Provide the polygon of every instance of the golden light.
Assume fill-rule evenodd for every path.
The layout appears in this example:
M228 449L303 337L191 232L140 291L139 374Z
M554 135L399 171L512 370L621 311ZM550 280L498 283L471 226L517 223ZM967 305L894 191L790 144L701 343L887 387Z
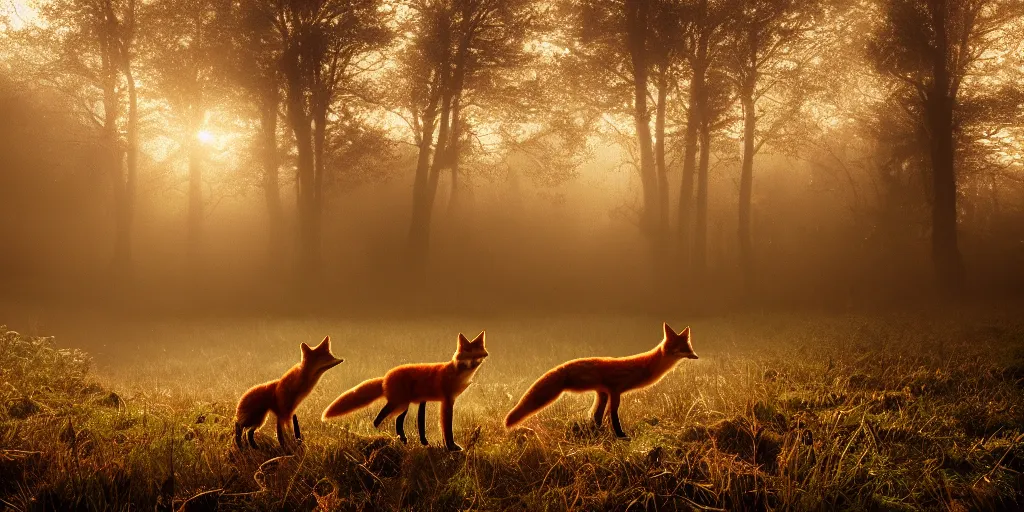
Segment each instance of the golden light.
M209 145L215 142L215 138L213 133L207 130L201 130L196 133L196 138L203 144Z
M28 26L38 23L38 11L35 2L24 0L11 0L6 2L0 3L0 32L4 32L5 29L20 30Z

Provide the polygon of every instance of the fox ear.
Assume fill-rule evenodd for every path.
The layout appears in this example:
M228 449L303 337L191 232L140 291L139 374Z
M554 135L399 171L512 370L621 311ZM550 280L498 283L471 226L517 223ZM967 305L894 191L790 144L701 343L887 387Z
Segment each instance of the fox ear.
M324 338L316 348L318 350L325 350L329 351L330 349L330 339L329 335Z
M463 333L460 332L458 336L458 342L460 346L468 345L470 343Z
M306 357L311 354L312 350L305 342L302 342L300 348L301 348L302 356Z
M685 328L679 333L679 337L689 339L690 335L690 327L688 326Z
M675 332L669 325L667 322L663 322L663 328L665 339L672 339L677 336Z
M476 343L483 344L484 342L486 330L482 330L474 339L472 342L474 344L478 344Z

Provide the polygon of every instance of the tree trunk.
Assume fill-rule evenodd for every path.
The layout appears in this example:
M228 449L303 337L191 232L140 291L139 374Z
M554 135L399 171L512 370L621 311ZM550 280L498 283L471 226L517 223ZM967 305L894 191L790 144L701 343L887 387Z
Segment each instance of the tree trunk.
M668 93L668 77L667 62L660 65L657 87L657 100L655 126L655 162L658 180L658 207L659 230L663 235L669 232L669 193L667 169L665 153L665 127L666 105Z
M119 210L115 260L119 269L123 272L123 276L131 277L132 224L134 220L138 163L138 101L136 87L131 68L131 64L127 57L123 65L127 85L128 99L128 116L126 126L125 173L124 189L121 208Z
M936 52L934 52L933 71L934 78L928 101L927 119L929 124L934 196L932 212L932 255L938 281L943 288L952 293L961 291L964 283L964 270L962 258L958 247L957 224L957 186L955 168L955 146L953 114L955 106L956 91L952 91L947 64L949 60L949 44L946 28L946 4L934 6L932 13L934 26L936 30Z
M710 127L707 119L703 119L700 126L700 157L697 177L696 210L693 250L693 265L695 274L700 281L706 277L707 263L707 226L709 175L709 160L711 148L710 144L711 140Z
M198 262L203 216L202 165L202 150L201 143L196 139L196 134L199 124L194 122L188 134L188 153L189 197L187 227L188 248L190 263L194 265Z
M753 87L743 86L741 92L741 102L743 106L744 122L744 141L740 183L738 212L739 210L738 229L740 260L741 269L745 286L748 292L753 291L754 283L754 276L751 231L753 162L755 154L755 140L756 115L753 94Z
M702 31L691 61L692 76L690 80L687 122L684 143L684 157L678 216L681 264L685 272L689 270L692 264L692 245L690 220L694 188L694 174L696 163L698 136L701 122L704 116L703 107L706 102L706 90L707 52L708 35Z
M270 259L273 267L278 267L283 260L284 248L284 216L279 187L279 161L277 141L278 92L275 86L267 90L261 100L260 134L263 175L263 186L268 215L268 238Z
M315 167L311 125L311 121L305 110L303 97L304 93L297 84L290 84L289 93L288 117L295 139L297 154L297 202L299 222L299 269L304 278L314 278L318 269L318 246L314 230L315 204Z
M416 171L413 189L413 201L409 235L408 234L410 255L415 259L415 253L420 245L426 243L419 239L425 235L421 232L422 226L417 222L423 209L428 189L429 174L433 151L436 114L436 98L429 103L422 115Z
M468 41L462 40L452 69L449 60L445 59L439 66L439 87L441 102L440 118L436 148L425 180L419 194L414 194L413 214L410 229L410 256L421 264L425 263L428 250L432 216L440 173L449 163L452 151L453 107L457 109L464 78L466 60L468 53Z
M698 97L702 94L703 82L703 66L694 66L689 89L688 109L686 129L684 141L684 157L678 209L678 224L677 229L680 245L680 263L685 272L691 267L691 233L690 220L694 190L694 175L696 161L700 114Z
M316 105L313 117L314 173L311 212L310 243L314 249L315 268L318 272L321 260L322 238L322 224L324 201L323 184L327 167L326 140L328 102L325 97L321 102Z
M119 105L116 88L116 73L110 40L101 37L101 53L104 72L103 94L104 122L101 136L103 144L107 170L110 176L114 203L114 243L111 265L114 275L119 274L128 268L130 261L130 223L128 219L123 154L117 131L117 124Z
M451 116L452 98L450 94L445 94L442 101L440 121L436 146L426 181L419 204L414 206L412 224L410 234L411 255L421 263L425 262L429 246L429 238L434 204L438 187L440 171L445 167L447 158L449 154L449 138L451 127Z
M459 187L460 178L461 140L462 125L461 112L461 97L455 97L452 112L452 119L451 142L448 157L448 164L451 170L451 187L449 199L448 210L449 216L455 216L459 207L460 196Z
M633 72L633 82L634 118L640 155L640 174L643 197L643 208L640 221L641 230L654 240L658 240L658 182L655 169L653 148L650 124L650 116L647 103L648 69L646 41L649 6L647 0L627 0L626 5L628 22L628 42Z

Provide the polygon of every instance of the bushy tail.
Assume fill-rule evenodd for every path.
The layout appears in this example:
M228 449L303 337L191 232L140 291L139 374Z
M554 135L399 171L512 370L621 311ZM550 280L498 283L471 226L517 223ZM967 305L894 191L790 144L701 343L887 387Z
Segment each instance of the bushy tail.
M341 416L353 411L366 407L376 400L382 397L384 393L383 386L384 378L376 378L364 382L342 394L326 408L322 415L322 420L326 421L331 418Z
M506 428L511 428L556 400L565 389L565 376L560 372L546 373L531 386L517 404L508 414L505 419Z

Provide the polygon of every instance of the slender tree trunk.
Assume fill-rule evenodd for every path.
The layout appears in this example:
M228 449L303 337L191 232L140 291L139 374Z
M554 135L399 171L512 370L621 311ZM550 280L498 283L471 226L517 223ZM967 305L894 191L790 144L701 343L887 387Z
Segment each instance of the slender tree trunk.
M115 64L116 60L113 53L112 35L101 33L100 39L102 64L104 72L103 94L104 120L102 135L107 170L111 178L114 203L114 243L111 261L112 270L115 275L124 273L130 265L130 224L128 210L128 203L123 156L123 149L119 141L117 122L119 115L119 100L116 88L117 81Z
M709 160L711 149L711 135L708 120L704 119L700 126L700 156L697 177L696 208L693 250L693 261L694 271L699 280L706 277L707 263L707 233L709 178L708 174L709 168Z
M423 209L429 181L429 173L434 142L437 100L436 96L425 109L420 121L421 125L420 130L418 154L413 191L413 201L409 235L409 247L411 255L420 243L419 237L423 236L420 231L421 227L418 222L418 218Z
M456 97L453 102L451 140L448 158L448 164L451 170L451 187L448 208L448 212L449 216L455 216L459 207L460 196L459 185L460 179L461 141L462 124L461 113L461 97Z
M421 265L425 262L428 249L431 218L434 200L436 194L439 169L445 157L449 127L451 100L451 77L450 61L446 58L437 64L437 93L433 96L425 112L423 131L417 168L409 235L409 247L408 254L415 265ZM441 113L436 144L432 156L430 150L430 144L433 137L433 124L438 100L441 102ZM449 39L445 38L445 47Z
M461 94L465 49L460 47L460 52L454 63L454 70L449 70L447 61L439 65L440 73L439 88L441 96L440 118L436 146L430 166L419 194L414 194L413 212L409 239L410 256L421 264L425 263L428 250L433 208L436 197L440 173L449 163L451 152L452 111L456 98Z
M756 120L755 103L753 97L753 87L743 86L741 93L741 102L743 106L744 122L744 141L739 193L739 206L738 233L741 270L743 275L744 284L748 292L753 291L754 284L753 253L751 234L753 163L755 152L755 134Z
M292 83L289 88L288 118L295 138L297 153L297 200L299 223L299 268L305 279L311 279L318 273L318 247L314 230L315 204L315 166L311 124L311 120L304 107L304 92L298 84Z
M193 120L187 137L188 151L189 197L187 226L188 248L190 260L193 266L198 263L199 251L202 236L203 206L202 175L202 150L201 143L196 139L196 134L199 124Z
M709 180L708 169L711 150L711 114L708 107L708 92L706 77L709 61L708 51L710 27L702 26L695 54L695 79L699 79L695 97L696 113L695 123L699 132L700 157L697 174L696 210L692 262L695 276L702 281L707 277L707 213ZM702 19L706 19L707 1L701 1Z
M312 200L310 225L311 237L311 243L315 249L316 270L319 270L322 246L322 225L324 202L323 182L326 174L327 164L326 142L328 105L328 100L324 97L321 103L317 105L313 118L314 170L313 195Z
M452 98L450 94L446 94L442 101L440 121L436 146L430 167L419 211L414 213L413 226L414 234L411 239L412 245L412 254L421 262L425 261L428 249L433 210L438 186L440 173L447 164L447 159L450 155L449 149L451 128L451 116Z
M928 104L928 120L929 124L934 196L932 215L932 254L938 283L949 292L959 292L964 284L964 267L958 245L957 224L957 186L955 168L955 144L953 116L956 92L951 90L951 81L947 64L949 60L949 43L946 29L947 5L943 2L934 6L932 11L933 23L936 29L936 40L933 65L934 78Z
M683 166L678 208L677 231L680 244L680 263L685 272L691 267L691 231L690 220L694 190L694 181L700 114L698 97L702 94L704 75L703 65L694 65L689 90L688 108L686 130L684 140L684 153Z
M655 162L658 179L658 207L659 231L665 235L669 232L669 190L666 160L665 129L665 124L668 90L668 76L667 63L660 64L657 87L657 100L655 126Z
M128 115L126 125L125 171L124 191L121 208L119 212L115 260L125 276L131 277L132 247L132 229L135 211L136 189L138 170L138 101L135 82L132 74L130 60L126 59L123 65L127 84L128 100Z
M626 5L628 21L628 43L633 71L633 84L634 118L640 155L640 174L643 197L643 209L640 221L642 231L656 241L659 237L657 219L659 210L658 201L658 180L656 175L649 113L647 104L648 70L646 40L649 6L647 0L627 0Z
M283 262L284 246L284 216L279 187L279 168L280 162L277 143L278 93L276 87L269 87L261 99L260 133L263 174L263 186L268 215L268 231L269 253L273 267L277 267Z

